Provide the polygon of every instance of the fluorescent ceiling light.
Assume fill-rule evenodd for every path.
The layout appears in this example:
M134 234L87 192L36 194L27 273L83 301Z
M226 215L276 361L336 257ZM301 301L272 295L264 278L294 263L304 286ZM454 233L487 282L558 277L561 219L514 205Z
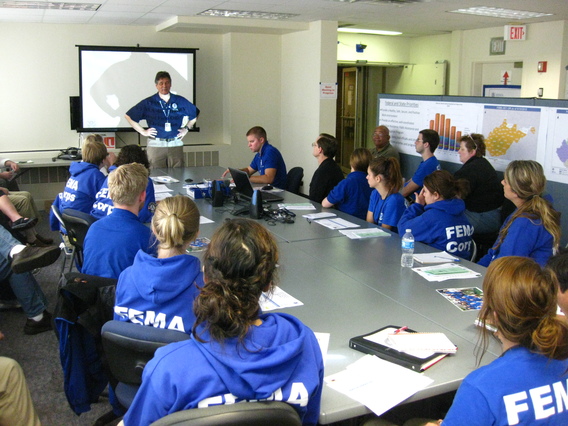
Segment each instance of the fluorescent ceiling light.
M196 15L205 16L237 18L267 19L272 20L283 20L291 18L299 15L295 14L283 13L275 13L259 11L246 11L230 10L214 9L210 9L199 13Z
M449 12L452 13L457 13L468 14L491 17L510 19L522 20L541 17L546 16L550 16L554 14L546 13L525 11L508 9L489 7L483 7L473 7L466 9L458 9Z
M338 28L337 32L354 33L362 34L383 35L400 35L403 33L401 32L390 31L376 30L367 29L347 28Z
M0 2L0 8L21 9L46 9L67 10L90 11L96 11L102 4L90 3L81 3L59 2L24 1L9 1L7 2Z

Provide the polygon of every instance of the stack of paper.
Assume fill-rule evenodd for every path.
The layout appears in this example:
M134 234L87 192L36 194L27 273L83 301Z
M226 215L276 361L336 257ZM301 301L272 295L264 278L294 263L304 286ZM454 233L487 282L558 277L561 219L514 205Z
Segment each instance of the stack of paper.
M398 333L388 335L388 343L394 348L400 351L410 353L418 352L451 353L456 353L457 348L444 333Z
M363 404L377 415L382 414L430 384L433 380L421 374L371 355L366 355L343 371L326 377L325 381L328 386Z
M274 286L271 294L263 292L260 297L259 304L262 311L264 312L291 307L302 306L303 304L301 301L295 298L277 286Z
M457 279L476 278L481 276L481 274L473 271L461 265L458 265L454 263L447 263L439 265L425 267L413 268L413 271L417 272L419 275L432 282L438 282L453 279Z
M451 255L444 251L440 252L428 253L418 254L414 254L413 258L416 261L423 264L435 263L452 262L458 262L461 260L457 257Z
M354 228L360 227L360 225L353 223L341 218L332 218L328 219L323 219L317 220L314 222L331 229L335 230L339 229Z
M308 202L306 203L292 203L278 204L279 209L280 208L285 208L289 210L316 210L315 206Z
M339 230L340 233L346 236L351 239L375 238L376 237L390 237L390 234L378 228L365 228L367 229L349 230Z

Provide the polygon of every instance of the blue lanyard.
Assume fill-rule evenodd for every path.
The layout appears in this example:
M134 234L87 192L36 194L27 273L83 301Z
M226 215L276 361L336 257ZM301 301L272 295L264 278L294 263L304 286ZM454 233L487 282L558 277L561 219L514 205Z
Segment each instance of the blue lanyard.
M161 103L164 101L160 100L160 105L164 114L166 118L166 122L169 122L169 117L171 110L171 106L167 103ZM167 113L166 111L167 109Z

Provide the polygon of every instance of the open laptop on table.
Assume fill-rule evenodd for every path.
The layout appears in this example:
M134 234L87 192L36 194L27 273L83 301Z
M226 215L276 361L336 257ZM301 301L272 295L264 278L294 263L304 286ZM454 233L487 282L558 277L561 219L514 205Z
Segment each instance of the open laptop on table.
M251 199L254 191L247 172L237 169L229 168L230 172L235 184L236 191L249 200ZM283 201L283 197L267 191L262 191L262 200L265 202L272 202Z

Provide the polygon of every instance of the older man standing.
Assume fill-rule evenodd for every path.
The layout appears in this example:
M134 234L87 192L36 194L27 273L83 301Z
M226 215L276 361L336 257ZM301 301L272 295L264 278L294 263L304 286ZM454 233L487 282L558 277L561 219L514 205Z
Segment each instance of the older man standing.
M376 127L373 134L373 140L375 147L371 152L373 158L385 157L389 157L396 158L400 162L399 154L396 148L390 144L390 133L388 127L381 125Z

